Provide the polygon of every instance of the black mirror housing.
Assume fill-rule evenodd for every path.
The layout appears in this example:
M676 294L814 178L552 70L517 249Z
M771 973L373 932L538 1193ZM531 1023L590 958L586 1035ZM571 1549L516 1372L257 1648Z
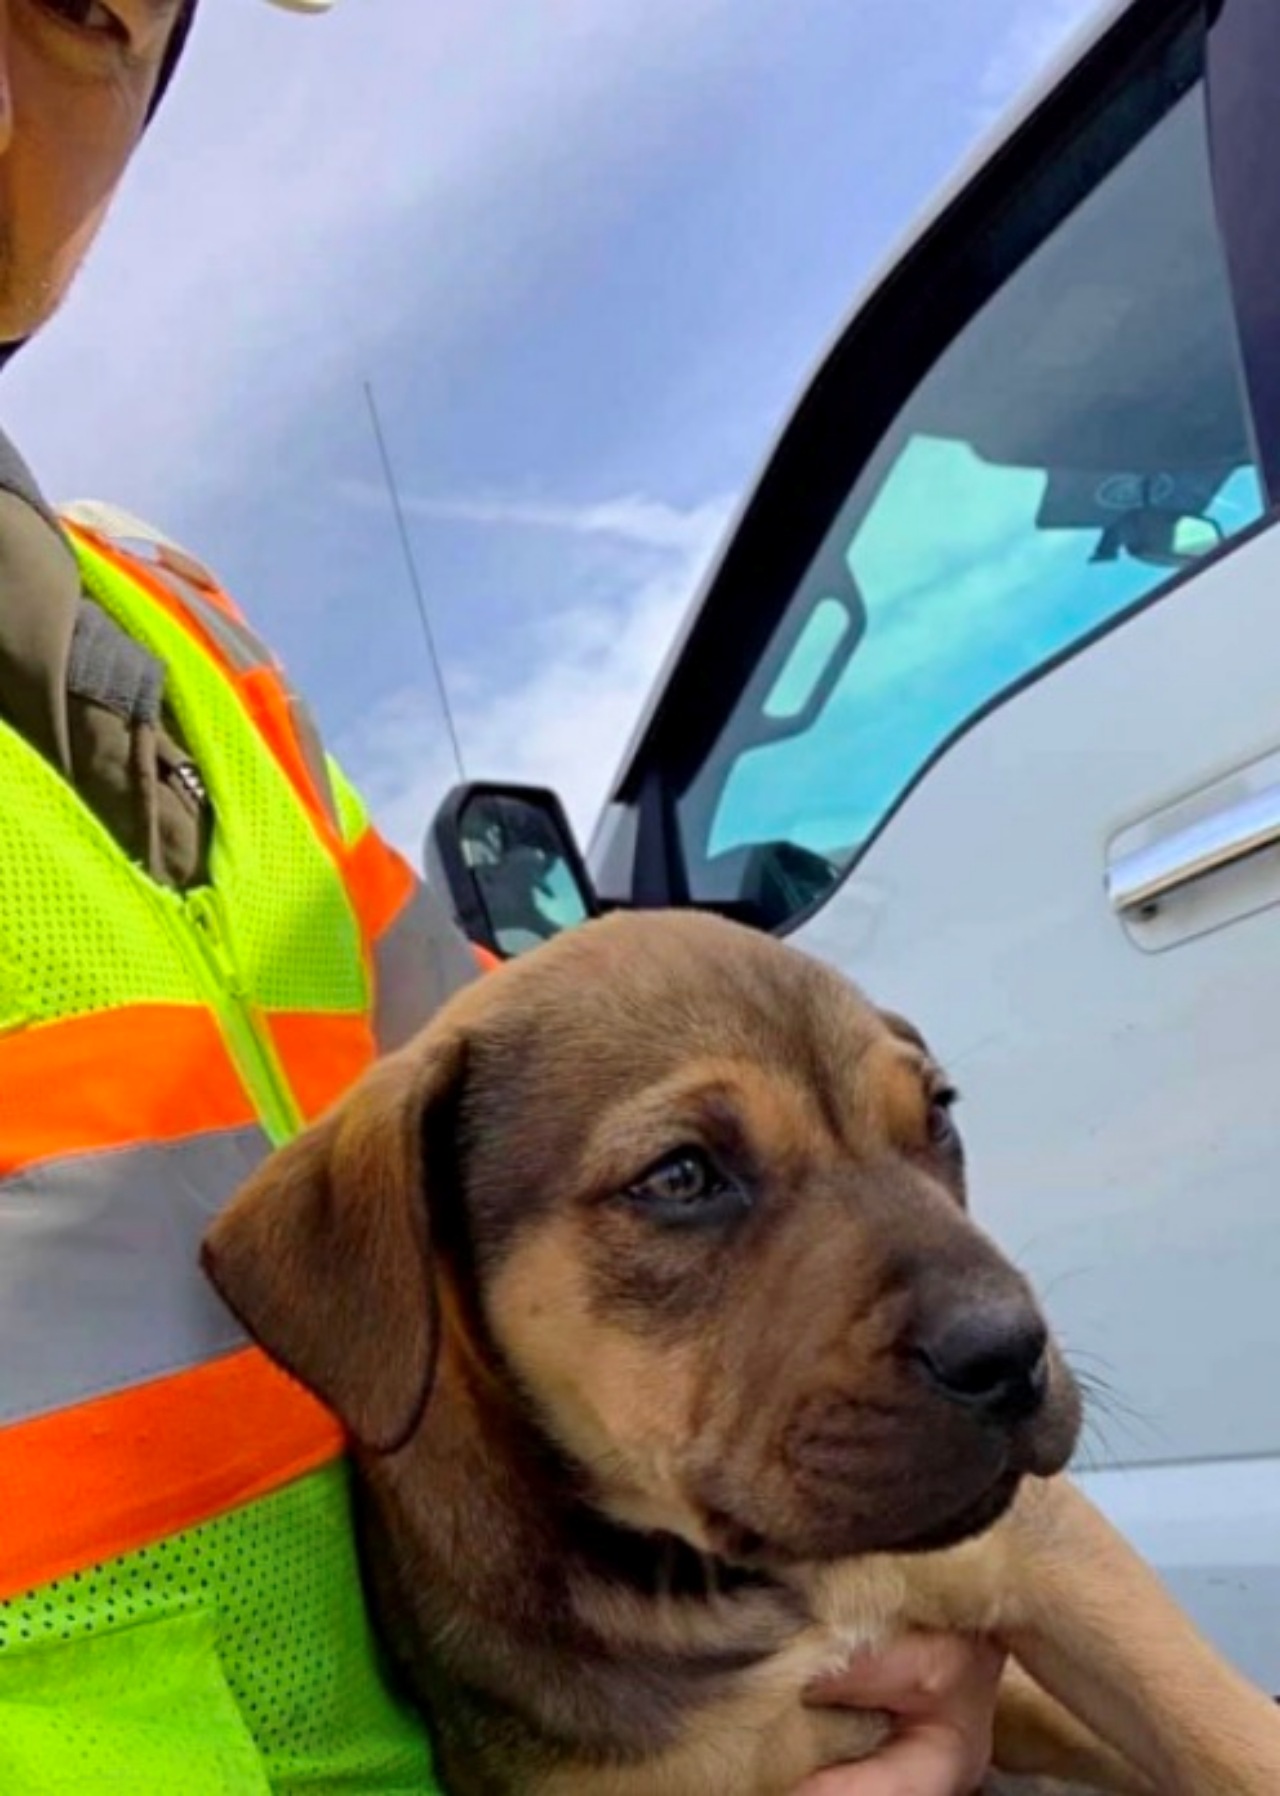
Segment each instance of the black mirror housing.
M568 928L599 915L601 906L559 796L547 788L469 781L452 789L439 807L428 832L423 861L428 882L446 896L468 940L505 960L524 952Z

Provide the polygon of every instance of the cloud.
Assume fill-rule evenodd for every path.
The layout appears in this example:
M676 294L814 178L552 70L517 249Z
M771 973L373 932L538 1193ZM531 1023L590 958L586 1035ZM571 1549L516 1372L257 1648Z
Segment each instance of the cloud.
M709 533L723 526L726 502L721 498L687 510L636 493L595 503L572 505L537 499L477 496L434 497L410 494L401 498L405 514L431 522L461 524L489 528L554 531L581 537L605 537L637 548L697 556L703 551ZM343 492L360 503L382 510L387 502L382 490L362 482L345 482Z
M565 606L541 620L529 672L506 681L501 691L464 684L454 695L454 710L469 775L549 785L559 792L581 837L588 833L646 696L729 519L729 501L710 501L683 511L657 500L629 497L593 506L543 504L536 508L539 527L595 531L602 516L620 541L608 602ZM423 703L421 689L399 689L339 743L340 757L361 786L384 831L417 863L425 827L444 793L456 779L438 712ZM485 508L491 523L525 522L523 504L488 501ZM654 549L661 549L660 566L653 568Z

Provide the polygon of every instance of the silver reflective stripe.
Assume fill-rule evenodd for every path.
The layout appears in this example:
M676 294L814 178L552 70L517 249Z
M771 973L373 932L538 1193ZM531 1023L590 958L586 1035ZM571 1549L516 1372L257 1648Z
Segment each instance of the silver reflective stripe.
M261 639L210 601L197 585L168 564L151 569L153 576L170 586L186 609L194 616L212 640L216 642L235 671L242 674L265 668L272 670L283 686L288 699L290 720L298 746L314 786L336 828L338 821L337 807L321 742L307 707L290 686Z
M212 602L199 580L216 584L205 567L158 529L120 507L103 501L83 500L62 507L65 519L110 540L117 548L145 560L151 577L166 585L220 648L228 663L239 675L270 667L285 686L294 733L314 786L334 825L338 826L338 810L321 741L305 703L293 692L265 642L255 632Z
M478 966L466 942L435 895L419 883L414 894L374 948L375 994L374 1030L379 1051L388 1053L413 1037L451 995L479 975Z
M239 673L274 664L270 652L259 637L211 602L194 575L213 581L205 568L164 533L120 507L97 500L74 501L60 508L63 518L108 539L116 548L144 561L152 577L169 586L180 602L196 616ZM184 574L179 563L186 565L192 572Z
M165 551L200 569L201 575L213 581L206 568L162 530L114 502L89 499L66 502L57 508L62 518L113 541L119 547L135 555L140 549Z
M286 683L291 721L300 750L306 762L312 782L324 805L334 828L340 832L340 816L323 745L308 706Z
M288 700L290 723L313 784L335 827L338 823L338 812L323 748L307 706L292 689L260 637L216 606L200 588L176 569L167 564L151 567L152 577L166 584L221 650L231 667L240 674L269 668L281 682Z
M270 1149L266 1136L254 1126L162 1143L50 1161L0 1182L0 1423L24 1419L190 1367L245 1344L245 1336L199 1271L198 1247L208 1223Z
M205 567L162 532L117 505L85 499L61 507L63 518L108 539L116 548L145 561L151 577L168 586L183 607L194 616L237 673L244 674L265 668L272 669L286 689L294 733L314 786L336 829L340 817L323 748L306 704L292 691L266 643L252 630L212 602L200 581L217 584Z
M169 586L182 604L196 619L212 640L216 642L232 667L240 674L275 665L265 645L254 633L213 603L197 584L170 566L162 564L149 569L152 577Z

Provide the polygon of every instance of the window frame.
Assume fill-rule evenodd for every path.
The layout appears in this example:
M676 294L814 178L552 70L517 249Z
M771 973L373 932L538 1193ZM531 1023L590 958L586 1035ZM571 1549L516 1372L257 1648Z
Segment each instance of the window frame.
M1280 308L1275 273L1280 252L1280 112L1266 78L1280 73L1280 10L1269 0L1211 0L1208 10L1206 73L1212 185L1241 350L1243 380L1252 416L1257 461L1272 510L1280 503Z
M1005 702L1251 540L1272 522L1280 489L1280 306L1264 279L1267 244L1280 245L1280 173L1260 221L1257 182L1245 179L1263 144L1280 152L1280 108L1268 117L1266 69L1280 69L1280 11L1266 0L1134 0L903 256L846 328L800 401L744 510L611 802L634 807L637 823L631 904L694 905L754 921L749 906L697 899L690 893L676 803L712 749L846 497L906 402L970 320L1203 71L1210 130L1211 178L1229 296L1242 346L1242 398L1254 435L1267 509L1261 518L991 698L937 745L826 894L777 930L789 934L830 900L923 779L954 744ZM1271 397L1270 428L1259 433L1259 393ZM1276 54L1269 65L1256 61L1263 30Z

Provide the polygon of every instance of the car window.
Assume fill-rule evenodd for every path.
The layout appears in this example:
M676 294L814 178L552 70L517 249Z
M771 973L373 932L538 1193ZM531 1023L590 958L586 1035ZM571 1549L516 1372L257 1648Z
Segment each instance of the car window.
M1189 89L975 314L912 394L854 486L713 747L675 807L691 897L706 901L747 901L775 926L816 899L840 875L945 743L976 715L1260 517L1265 505L1239 373L1239 352L1210 187L1203 84Z

